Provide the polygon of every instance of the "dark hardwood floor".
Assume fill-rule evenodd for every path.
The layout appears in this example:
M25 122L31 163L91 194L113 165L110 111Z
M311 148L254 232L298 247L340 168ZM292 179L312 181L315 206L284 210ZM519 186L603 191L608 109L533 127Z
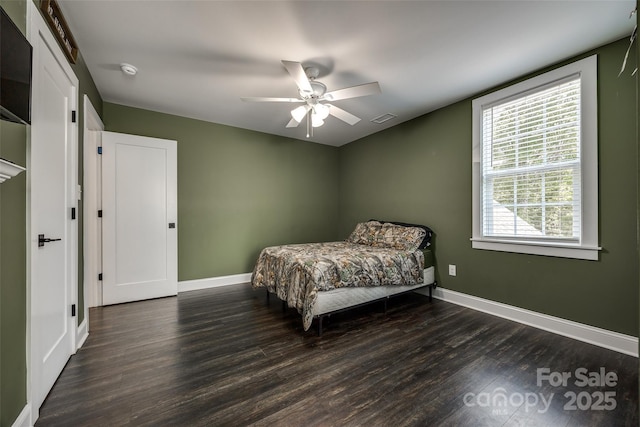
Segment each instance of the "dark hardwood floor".
M273 298L268 306L264 292L254 292L248 284L183 293L175 297L90 309L90 334L84 346L70 360L41 408L37 426L122 426L169 425L246 426L638 426L638 359L458 306L414 293L392 299L385 314L380 303L331 317L320 339L313 330L302 331L300 315L292 309L283 313L279 301ZM582 368L592 380L602 367L609 374L609 386L582 386ZM554 382L564 372L571 373L564 386ZM538 369L548 368L550 381L538 377Z

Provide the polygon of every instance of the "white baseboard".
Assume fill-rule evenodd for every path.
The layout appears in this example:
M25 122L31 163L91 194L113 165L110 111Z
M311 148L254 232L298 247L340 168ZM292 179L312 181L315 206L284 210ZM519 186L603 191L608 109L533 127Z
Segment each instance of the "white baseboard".
M12 427L29 427L33 424L30 422L31 408L29 403L27 403L12 425Z
M216 287L233 285L237 284L250 282L252 273L243 273L245 274L240 274L192 280L178 282L178 293L189 291L212 288Z
M564 336L636 357L638 357L638 338L560 318L481 298L442 288L436 288L433 292L433 297L449 302L527 325Z
M88 337L88 324L86 315L84 319L80 324L77 329L76 342L76 351L81 348Z

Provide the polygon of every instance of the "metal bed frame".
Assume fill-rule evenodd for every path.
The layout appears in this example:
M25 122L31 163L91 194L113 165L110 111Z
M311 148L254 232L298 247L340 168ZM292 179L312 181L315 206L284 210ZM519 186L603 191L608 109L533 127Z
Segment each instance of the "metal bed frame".
M387 308L387 303L390 298L406 294L423 288L428 287L429 291L429 301L431 302L433 298L433 291L437 286L437 281L432 282L434 283L424 285L383 297L374 299L347 307L335 310L313 316L317 320L317 331L318 337L322 337L323 327L323 321L325 317L329 318L331 315L347 311L382 301L384 302L384 311L386 314ZM282 300L281 299L283 314L288 309L286 301ZM269 304L270 298L270 292L266 289L266 294L267 304Z

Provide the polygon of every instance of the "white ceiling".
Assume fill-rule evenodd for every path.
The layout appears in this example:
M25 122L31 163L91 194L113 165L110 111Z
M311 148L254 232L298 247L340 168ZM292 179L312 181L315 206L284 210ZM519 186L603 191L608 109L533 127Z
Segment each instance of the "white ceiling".
M566 58L630 35L635 21L629 17L636 0L574 1L400 1L151 1L60 0L58 1L104 101L163 112L257 131L306 140L306 127L284 128L291 118L289 112L296 104L242 102L241 97L298 97L296 85L280 61L284 59L320 67L319 81L325 83L329 91L378 80L382 94L334 102L338 106L363 119L353 127L330 116L322 127L314 129L313 142L339 146L424 114ZM134 78L123 74L118 65L124 62L135 65L140 71ZM371 119L389 112L399 117L381 124L371 123Z

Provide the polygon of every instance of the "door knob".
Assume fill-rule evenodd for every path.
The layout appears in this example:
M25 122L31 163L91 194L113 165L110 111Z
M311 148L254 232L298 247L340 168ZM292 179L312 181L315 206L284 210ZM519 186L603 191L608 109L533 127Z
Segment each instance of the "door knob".
M55 239L49 238L45 238L45 235L43 234L39 234L38 237L38 247L43 247L45 244L46 243L57 241L61 241L61 238L53 238Z

